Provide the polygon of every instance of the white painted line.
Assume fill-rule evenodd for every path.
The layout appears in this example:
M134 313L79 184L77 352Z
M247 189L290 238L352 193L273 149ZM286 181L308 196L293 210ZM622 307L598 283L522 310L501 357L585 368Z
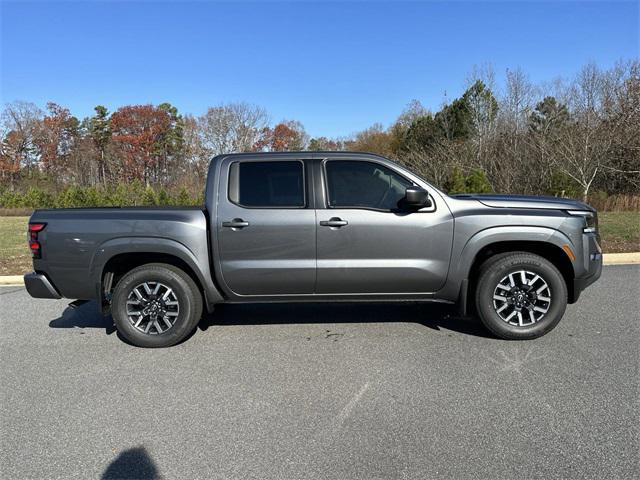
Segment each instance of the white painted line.
M336 418L336 424L338 427L341 426L351 413L363 395L369 387L369 383L367 381L360 389L349 401L341 410Z

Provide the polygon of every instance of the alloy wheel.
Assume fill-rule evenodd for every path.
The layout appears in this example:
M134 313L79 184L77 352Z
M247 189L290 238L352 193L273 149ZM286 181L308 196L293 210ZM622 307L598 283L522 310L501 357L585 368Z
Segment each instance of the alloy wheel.
M150 281L139 284L131 290L127 298L126 307L126 312L129 320L133 327L146 334L156 335L165 333L174 326L180 311L180 305L176 294L172 288L162 283Z
M515 326L530 326L542 320L549 310L552 300L550 287L542 276L533 272L525 270L518 270L508 274L500 280L494 290L493 297L493 308L503 321Z

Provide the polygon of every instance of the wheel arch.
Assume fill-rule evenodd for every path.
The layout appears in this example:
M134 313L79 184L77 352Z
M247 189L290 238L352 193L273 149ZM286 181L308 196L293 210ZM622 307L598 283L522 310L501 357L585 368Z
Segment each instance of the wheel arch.
M471 236L452 258L458 258L450 271L450 287L446 292L447 297L457 298L462 314L467 311L467 298L471 298L476 285L477 275L480 265L488 258L493 255L513 251L523 251L539 255L551 261L561 273L566 283L569 297L569 303L575 303L579 294L575 287L575 271L572 261L568 256L564 249L568 247L574 254L577 250L570 238L560 231L548 227L528 226L503 226L484 229Z
M468 276L470 292L475 291L481 265L488 259L499 254L513 252L525 252L538 255L550 261L560 272L566 284L570 303L574 303L574 270L570 260L562 248L550 242L534 241L502 241L489 244L481 248L476 254L469 270Z
M207 258L205 269L187 247L180 243L169 239L134 237L136 238L119 238L106 242L98 248L92 262L91 271L91 278L96 279L97 298L101 300L102 306L108 308L111 293L117 282L125 273L139 266L150 263L165 263L181 269L192 278L203 296L207 310L211 311L216 303L222 302L223 298L213 283Z

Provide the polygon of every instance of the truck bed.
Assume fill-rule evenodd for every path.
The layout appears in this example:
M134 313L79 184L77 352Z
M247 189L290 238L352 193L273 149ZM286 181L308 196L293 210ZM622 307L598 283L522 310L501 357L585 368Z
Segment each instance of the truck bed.
M144 253L150 243L154 244L155 251L162 251L164 245L170 242L185 250L185 254L201 259L208 259L207 219L201 207L118 207L114 208L85 208L36 210L30 219L30 223L47 223L45 228L37 237L42 245L42 258L33 260L35 272L44 273L62 296L69 298L85 299L96 298L107 253L111 256L119 250L128 254Z

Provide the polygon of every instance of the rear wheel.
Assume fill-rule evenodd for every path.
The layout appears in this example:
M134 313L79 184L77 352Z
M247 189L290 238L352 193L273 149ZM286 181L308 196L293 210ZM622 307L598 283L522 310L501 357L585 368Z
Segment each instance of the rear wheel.
M171 265L155 263L143 265L132 270L123 276L115 287L112 305L113 318L119 332L129 341L135 345L143 347L164 347L173 345L181 341L194 330L202 314L202 298L200 292L192 278L182 270Z
M477 310L483 324L498 337L506 339L530 339L543 336L554 328L563 316L567 303L567 289L563 276L552 263L540 256L525 252L512 252L491 257L481 266L475 297Z

